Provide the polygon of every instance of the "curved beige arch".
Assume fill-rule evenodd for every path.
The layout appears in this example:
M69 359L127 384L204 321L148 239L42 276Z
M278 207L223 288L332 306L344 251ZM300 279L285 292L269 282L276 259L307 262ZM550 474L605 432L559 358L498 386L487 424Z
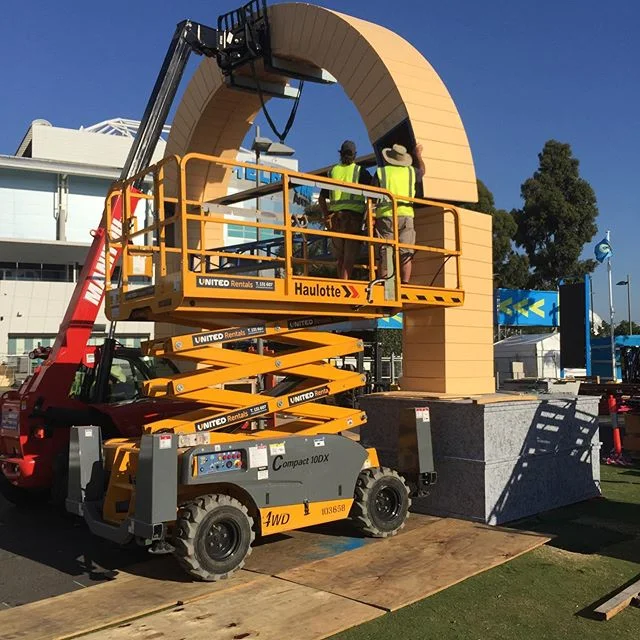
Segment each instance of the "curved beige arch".
M304 3L286 3L269 7L272 52L277 56L306 62L325 69L335 77L358 110L367 129L372 144L405 120L409 119L416 141L422 144L426 170L423 186L425 197L438 200L461 202L477 202L477 189L474 165L466 133L455 105L443 82L428 61L410 44L397 34L381 26L324 8ZM190 152L199 152L233 159L260 108L259 96L227 87L215 60L204 59L189 84L174 118L166 150L167 154L183 155ZM209 200L226 194L230 171L202 167L191 166L189 180L189 197ZM283 78L263 75L271 81L286 82Z

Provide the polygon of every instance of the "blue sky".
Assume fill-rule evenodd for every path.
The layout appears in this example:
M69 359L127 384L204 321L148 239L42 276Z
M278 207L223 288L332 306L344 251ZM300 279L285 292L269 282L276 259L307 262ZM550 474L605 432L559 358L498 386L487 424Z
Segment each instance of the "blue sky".
M441 75L457 104L469 136L478 175L494 193L497 205L507 209L521 205L520 184L536 170L538 153L549 137L570 143L581 164L581 173L595 188L600 210L598 239L610 228L614 250L614 279L623 279L629 272L638 286L632 313L640 322L640 269L636 268L639 199L632 189L640 182L639 149L640 59L640 4L633 0L526 0L448 0L444 2L409 0L355 2L344 0L319 0L318 4L376 22L393 29L417 47ZM242 0L125 1L112 0L107 4L71 0L63 4L41 0L4 0L0 44L3 90L0 105L0 154L13 154L32 119L44 118L56 125L75 128L117 116L140 118L176 23L187 17L214 26L218 14L238 7ZM368 141L359 116L340 88L306 86L296 122L287 142L297 149L303 170L333 161L338 143L347 136L356 140L363 151ZM601 265L594 278L596 312L607 314L606 269ZM625 288L616 288L616 320L627 318ZM285 121L287 104L272 108L280 124Z

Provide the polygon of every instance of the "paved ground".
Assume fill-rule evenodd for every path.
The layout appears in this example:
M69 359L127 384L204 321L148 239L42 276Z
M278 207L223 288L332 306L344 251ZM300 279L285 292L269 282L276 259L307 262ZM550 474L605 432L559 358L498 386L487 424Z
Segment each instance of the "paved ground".
M44 507L19 509L6 502L0 496L0 607L11 607L89 586L112 576L114 571L149 557L144 550L121 549L105 541L91 536L82 521L62 514L51 507Z
M86 587L109 578L116 569L125 567L148 557L144 550L123 550L105 541L91 536L83 522L47 506L19 509L8 503L0 495L0 608L11 607ZM7 389L0 387L0 395Z
M104 540L91 536L83 522L47 506L19 509L6 502L0 496L0 607L11 607L79 589L110 579L113 572L149 558L144 549L122 549ZM606 441L607 428L601 431L601 439Z

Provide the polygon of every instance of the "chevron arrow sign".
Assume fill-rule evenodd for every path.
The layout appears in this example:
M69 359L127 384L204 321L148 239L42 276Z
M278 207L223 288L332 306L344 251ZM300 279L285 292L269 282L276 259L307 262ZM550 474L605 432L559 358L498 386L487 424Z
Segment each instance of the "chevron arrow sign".
M498 325L517 326L536 326L555 327L559 326L559 300L557 291L520 290L516 289L496 289L496 321Z

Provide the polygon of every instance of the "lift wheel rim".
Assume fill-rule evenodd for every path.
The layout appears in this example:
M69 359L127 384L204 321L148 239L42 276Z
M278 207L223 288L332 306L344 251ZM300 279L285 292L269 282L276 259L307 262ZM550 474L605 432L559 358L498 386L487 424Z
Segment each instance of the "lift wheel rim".
M224 519L212 524L206 534L205 549L208 556L213 560L218 562L224 560L234 554L240 545L241 533L236 523L229 519Z
M399 493L394 487L388 485L380 488L375 497L373 506L376 516L387 523L397 517L402 505L402 498Z

